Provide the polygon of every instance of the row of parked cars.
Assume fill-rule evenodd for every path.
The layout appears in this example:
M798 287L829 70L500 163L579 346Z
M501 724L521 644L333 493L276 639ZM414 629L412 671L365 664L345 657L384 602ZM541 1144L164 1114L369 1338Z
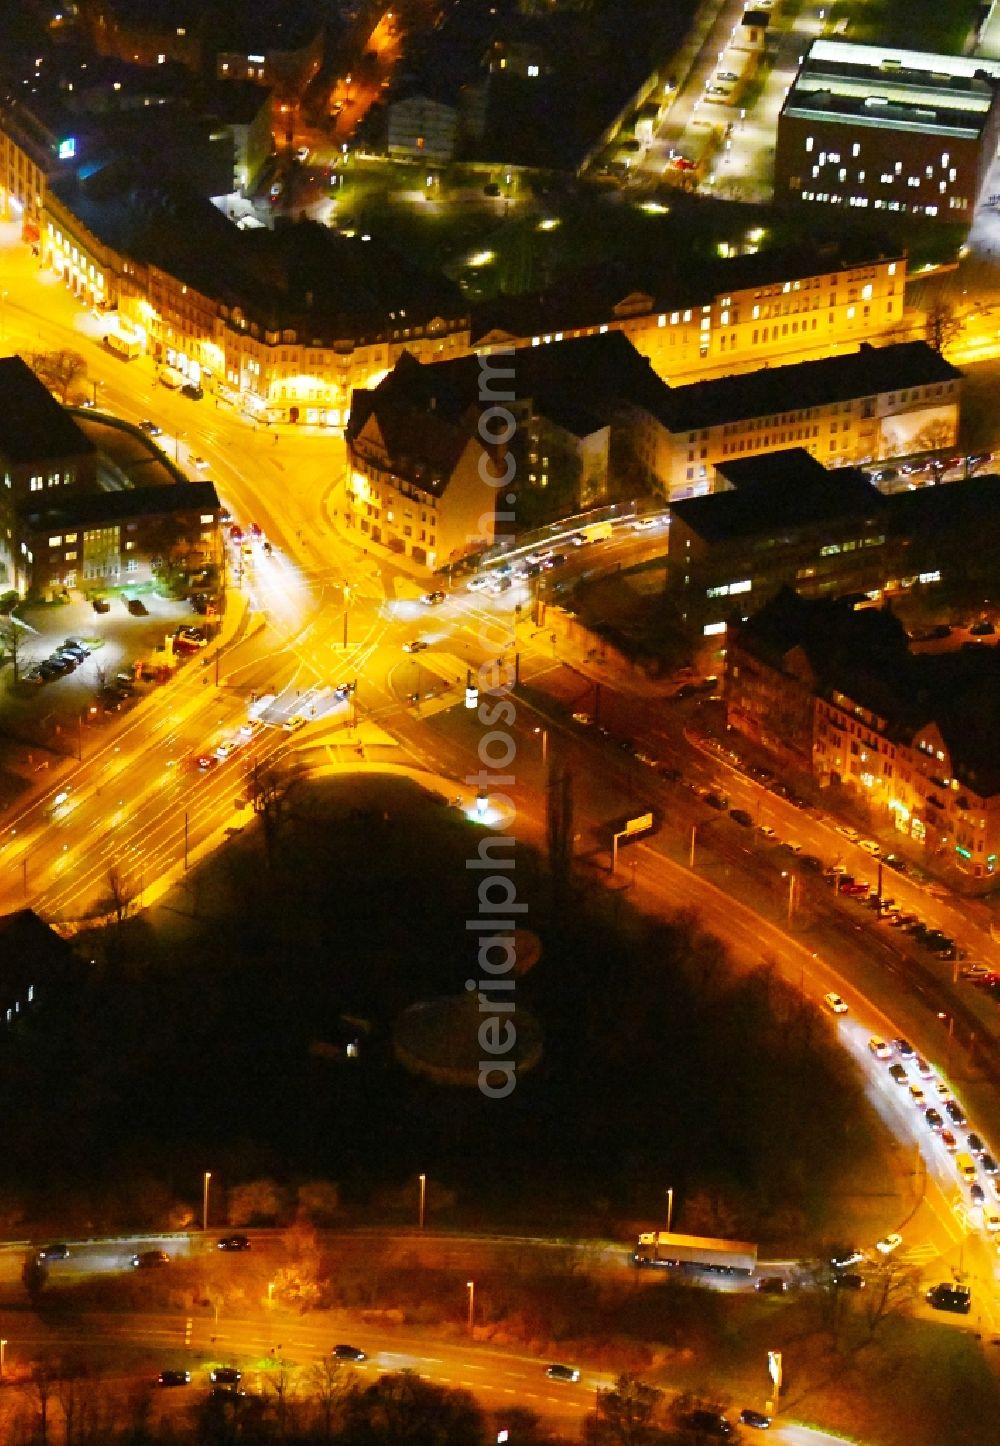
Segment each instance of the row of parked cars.
M31 666L24 675L27 681L43 684L72 672L91 654L91 649L85 644L73 638L68 638L45 659Z

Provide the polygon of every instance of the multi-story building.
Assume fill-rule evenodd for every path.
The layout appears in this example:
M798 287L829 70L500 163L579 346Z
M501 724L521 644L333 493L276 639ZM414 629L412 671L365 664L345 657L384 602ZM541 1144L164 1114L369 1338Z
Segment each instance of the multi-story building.
M808 596L879 591L887 579L887 544L892 552L886 517L891 505L860 470L829 471L799 447L718 465L716 482L722 489L710 495L678 501L672 506L667 559L667 584L686 621L707 635L724 634L729 624L747 617L788 584Z
M473 347L487 352L495 347L532 345L620 330L651 363L658 375L672 383L715 374L730 374L785 360L827 356L838 348L889 335L903 321L906 257L843 246L836 248L784 248L745 254L627 291L618 277L592 278L586 287L534 296L506 298L479 306L473 314Z
M419 93L393 102L388 109L388 153L392 157L436 165L445 165L454 158L458 128L458 109L453 105Z
M93 487L96 474L96 448L19 356L0 358L0 562L0 577L3 587L24 591L30 586L35 558L32 540L22 521L27 512L45 500Z
M800 445L826 467L852 466L882 458L955 447L957 436L961 373L924 342L908 342L876 348L864 342L856 352L672 388L650 465L668 499L700 495L714 488L717 463Z
M1000 63L971 56L942 55L817 39L811 44L784 101L778 122L775 169L776 200L908 213L953 222L971 222L986 173L996 152L1000 125Z
M613 333L482 358L470 356L423 367L406 355L373 392L355 392L348 436L353 455L358 413L410 417L410 427L395 429L396 444L403 443L399 470L406 471L412 456L409 434L418 437L447 423L458 436L477 438L482 407L492 405L501 410L506 431L505 452L511 471L510 521L523 528L585 511L608 501L613 471L626 472L641 485L656 482L645 473L646 458L656 450L651 438L663 429L658 416L669 408L670 390L623 336ZM354 497L360 526L370 514L370 499L358 489ZM438 556L446 561L449 554L437 548Z
M1000 857L1000 774L994 740L1000 723L1000 650L989 648L920 655L909 652L905 631L890 613L826 599L805 600L786 589L743 625L732 641L727 658L727 716L730 727L770 753L784 769L809 773L822 787L839 786L862 808L873 828L891 828L930 865L975 892L994 885Z

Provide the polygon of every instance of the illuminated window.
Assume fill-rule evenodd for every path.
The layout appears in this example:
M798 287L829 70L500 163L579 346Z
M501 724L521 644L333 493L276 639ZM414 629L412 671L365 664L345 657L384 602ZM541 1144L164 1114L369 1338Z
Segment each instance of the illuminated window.
M805 145L805 149L807 153L811 153L814 145L814 138L810 136L806 138Z
M58 547L62 545L62 535L49 536L49 547Z
M726 631L726 624L723 620L715 623L705 624L703 628L703 636L710 636L722 634Z

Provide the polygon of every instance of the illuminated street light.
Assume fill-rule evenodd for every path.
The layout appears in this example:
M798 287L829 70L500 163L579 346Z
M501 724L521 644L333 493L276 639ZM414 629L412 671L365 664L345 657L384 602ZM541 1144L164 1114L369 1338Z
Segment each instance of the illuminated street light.
M418 1229L424 1230L425 1214L426 1192L427 1177L426 1174L421 1173L419 1176L419 1196L418 1219Z
M6 1338L0 1338L0 1379L2 1379L4 1373L5 1359L5 1353L8 1342Z
M205 1171L203 1178L203 1231L207 1231L208 1225L209 1197L209 1191L211 1176L211 1172Z
M467 1281L468 1300L468 1331L471 1336L474 1326L474 1312L475 1282L471 1281Z
M666 1232L671 1234L674 1198L674 1192L673 1187L669 1187L666 1192L667 1196L667 1211Z

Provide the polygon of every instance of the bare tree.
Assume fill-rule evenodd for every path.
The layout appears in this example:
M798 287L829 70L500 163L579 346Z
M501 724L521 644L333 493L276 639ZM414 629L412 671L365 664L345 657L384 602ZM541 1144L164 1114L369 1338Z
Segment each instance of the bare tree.
M921 1275L917 1269L891 1259L885 1260L876 1272L868 1277L868 1287L865 1292L864 1313L870 1340L874 1337L880 1325L888 1318L906 1313L918 1296Z
M106 877L108 886L108 892L103 902L107 913L112 916L116 926L119 930L131 913L139 892L131 879L125 875L117 863L109 865Z
M585 1424L585 1439L589 1446L643 1446L661 1437L654 1424L662 1394L659 1390L640 1381L629 1373L618 1376L613 1389L598 1391L595 1415L588 1417Z
M71 393L76 385L84 382L87 374L87 362L81 354L70 349L61 349L51 352L33 354L30 359L31 368L42 382L51 390L57 394L64 405L68 402Z
M288 796L294 780L286 771L270 763L259 760L255 760L245 775L246 795L255 815L260 820L267 868L273 865L276 849L288 811Z
M925 340L936 352L941 353L957 341L963 331L963 322L949 303L941 298L936 298L928 307L925 317Z
M0 620L0 650L11 658L13 669L13 676L15 683L19 677L19 664L24 638L23 627L11 615Z

